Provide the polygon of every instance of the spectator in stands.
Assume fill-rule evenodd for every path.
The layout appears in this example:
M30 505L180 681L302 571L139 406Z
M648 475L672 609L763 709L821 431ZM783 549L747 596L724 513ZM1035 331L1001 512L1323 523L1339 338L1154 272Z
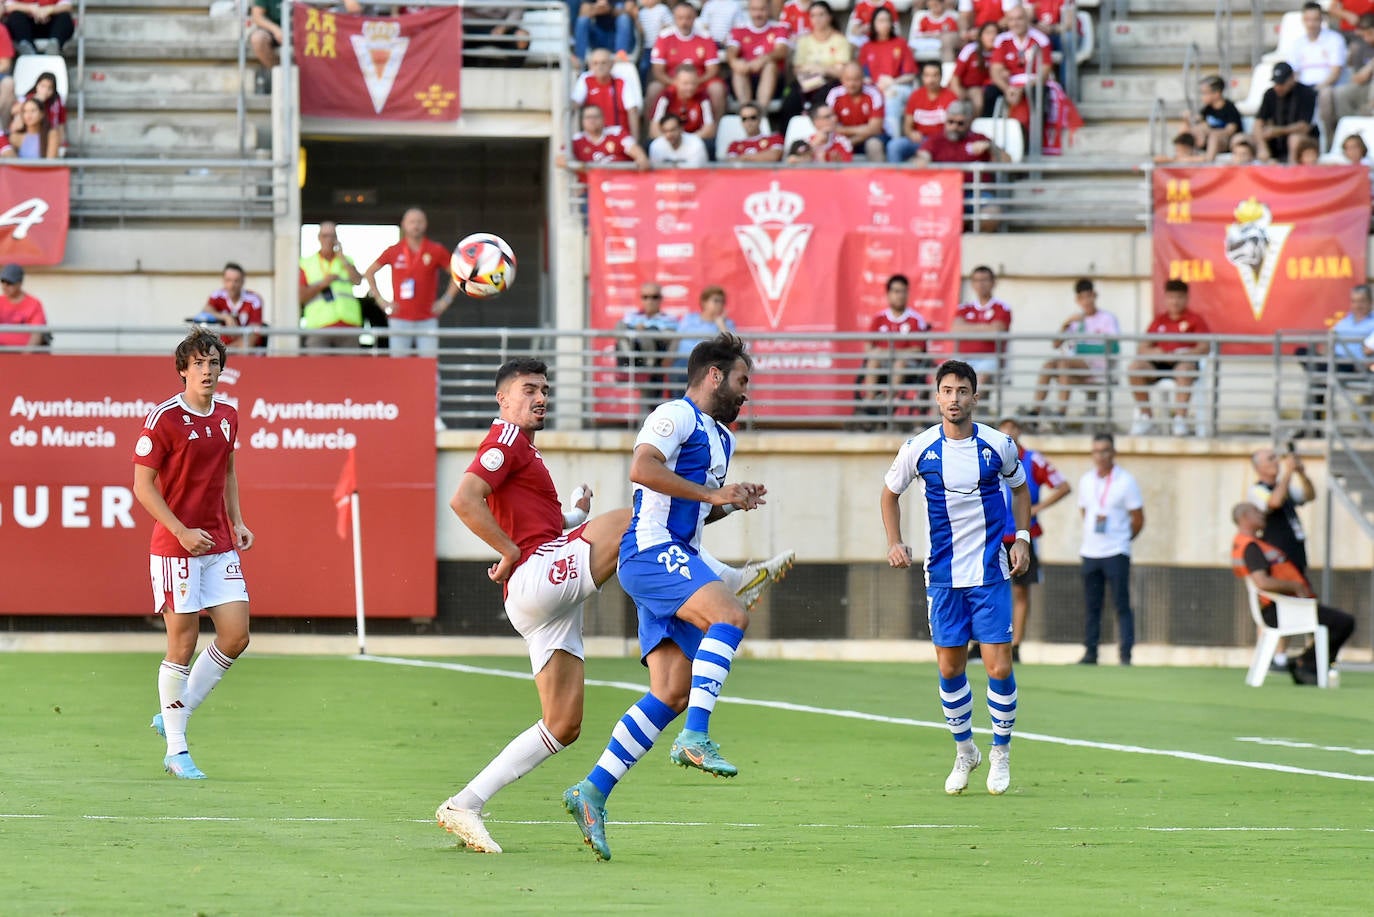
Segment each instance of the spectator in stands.
M447 277L451 254L445 247L427 237L427 214L416 206L404 211L401 223L402 238L382 252L364 274L370 295L388 317L389 349L394 356L413 352L421 356L438 356L439 340L433 333L438 329L440 316L452 306L458 287ZM376 284L376 274L384 267L390 267L392 295L389 300L382 295ZM441 284L447 285L444 294L437 293Z
M1350 72L1350 79L1341 85L1320 88L1318 94L1318 112L1327 137L1333 137L1336 125L1341 118L1349 116L1366 116L1371 114L1371 79L1374 75L1374 14L1365 14L1359 17L1355 32L1357 39L1350 42L1348 51L1347 66Z
M1328 12L1339 29L1348 40L1354 40L1359 29L1358 22L1360 17L1367 14L1374 13L1374 3L1369 0L1331 0Z
M250 47L261 67L255 78L255 90L259 95L270 92L272 71L279 62L278 50L283 40L283 33L280 25L281 15L281 0L252 0L249 19L252 27L248 37Z
M1359 165L1374 169L1374 159L1370 158L1368 146L1359 134L1351 134L1342 141L1341 152L1343 160L1340 164L1347 165Z
M846 35L856 52L867 42L869 35L869 28L876 10L885 8L896 21L898 12L892 0L857 0L850 13L846 26Z
M705 0L700 9L700 24L720 49L725 49L731 33L735 28L744 24L745 20L744 8L740 0Z
M640 292L641 309L627 314L616 326L623 330L638 332L635 336L624 338L624 348L628 353L621 363L633 366L644 385L640 396L649 404L654 405L675 395L665 392L666 375L665 371L671 360L669 354L673 346L672 338L655 336L677 332L678 320L662 311L663 292L657 283L649 282L642 285Z
M1185 131L1174 136L1171 142L1172 154L1156 156L1154 162L1159 163L1197 163L1206 162L1207 158L1204 152L1199 151L1196 139L1193 133Z
M900 163L912 158L928 139L942 135L946 129L946 120L950 107L960 100L952 90L940 86L942 66L938 61L926 61L921 66L920 78L922 83L911 95L907 102L903 117L902 135L893 139L887 148L887 160L891 163Z
M973 108L969 102L961 100L950 104L946 112L944 132L926 139L917 153L915 162L917 166L926 167L934 163L1007 162L1011 159L987 137L971 130ZM964 190L966 219L972 212L973 198L975 193L974 172L964 169ZM999 212L995 205L982 203L981 227L987 232L995 231L997 224L995 217ZM986 183L992 181L994 177L984 178L985 184L978 188L977 195L981 200L992 201L996 194Z
M1061 338L1052 343L1059 355L1045 362L1037 380L1033 405L1022 412L1032 416L1041 414L1053 382L1059 383L1058 407L1051 412L1056 419L1064 416L1074 388L1083 387L1093 399L1098 389L1107 384L1110 375L1107 361L1119 351L1120 328L1116 316L1098 308L1096 291L1092 279L1082 278L1074 284L1074 296L1077 309L1061 324L1060 333L1075 336L1072 340Z
M880 7L875 12L869 25L868 40L859 51L858 60L866 77L884 95L885 133L894 138L902 135L902 114L917 79L918 70L911 48L895 31L894 18L886 8Z
M1317 136L1317 128L1313 121L1316 109L1317 91L1297 80L1293 67L1281 60L1273 66L1273 84L1264 94L1254 122L1254 133L1259 142L1257 146L1258 158L1263 163L1289 161L1293 145L1303 136Z
M12 75L12 71L15 54L8 32L0 21L0 113L9 113L15 105L15 83Z
M783 100L782 115L788 120L806 110L822 104L829 92L838 83L842 66L853 58L852 44L835 28L832 9L825 0L814 0L809 7L811 31L796 40L792 61L792 81Z
M781 75L784 73L790 45L786 26L769 18L769 0L748 0L748 19L731 30L726 49L727 60L731 73L731 84L734 96L741 103L757 101L765 112L777 93Z
M736 329L734 321L726 316L726 295L723 287L711 285L703 288L699 296L699 312L684 314L677 324L677 333L688 336L676 342L676 358L673 364L673 375L669 382L675 392L679 392L685 387L688 358L695 345L725 332L734 333Z
M1052 50L1048 37L1030 25L1030 15L1024 6L1015 5L1006 12L1007 31L998 36L991 55L990 83L984 90L984 116L991 116L998 97L1005 98L1008 112L1018 108L1029 93L1034 93L1034 83L1045 83L1051 70Z
M1199 83L1200 109L1196 114L1190 111L1184 113L1186 129L1192 133L1197 148L1202 151L1206 161L1213 161L1223 152L1228 150L1231 138L1243 129L1241 115L1233 102L1224 96L1225 83L1218 75L1204 77Z
M1059 81L1064 84L1066 77L1066 57L1064 53L1063 33L1070 28L1078 35L1078 27L1074 0L1034 0L1028 4L1032 13L1034 26L1048 37L1053 52L1062 54L1057 70Z
M338 239L336 224L330 220L320 223L318 235L319 251L314 255L301 258L299 264L298 298L302 309L302 325L310 333L325 329L358 329L363 325L362 307L353 290L364 280L351 259L344 254ZM303 342L306 349L357 348L358 341L355 335L331 335L307 333Z
M58 53L62 53L74 35L75 25L72 13L73 3L69 0L34 0L27 2L20 0L6 0L4 5L5 17L4 23L17 53L21 55L38 53L34 41L38 39L48 39L57 43Z
M1321 155L1320 147L1317 139L1310 137L1302 137L1293 145L1293 164L1302 165L1317 165Z
M594 104L603 111L605 125L619 128L628 136L637 136L639 132L640 116L643 101L637 84L631 83L612 75L613 61L611 52L602 47L592 51L588 57L588 71L580 76L575 83L571 95L572 102L580 108L583 104Z
M1241 502L1233 506L1232 517L1237 527L1232 546L1232 569L1237 577L1251 580L1258 588L1268 592L1305 598L1316 598L1315 593L1304 572L1298 568L1284 551L1264 539L1265 519L1263 513L1250 502ZM1317 622L1328 630L1328 658L1321 662L1329 667L1333 665L1341 648L1355 630L1355 619L1348 612L1317 604ZM1295 683L1309 685L1318 684L1315 646L1309 646L1300 656L1288 658L1288 669ZM1277 627L1277 612L1273 601L1264 600L1259 609L1266 626Z
M913 49L922 48L921 60L931 59L931 55L925 48L938 42L938 59L943 62L950 62L955 60L963 41L956 12L952 9L953 3L945 0L925 0L924 7L913 14L910 39Z
M1248 135L1237 135L1232 138L1230 146L1231 154L1231 164L1238 166L1250 165L1257 163L1257 151L1255 142Z
M887 307L872 318L868 329L871 334L884 336L884 341L870 341L865 348L866 356L859 394L862 403L861 413L873 415L890 414L893 400L908 397L920 405L929 401L928 394L917 390L929 368L926 359L926 342L921 339L903 339L910 335L929 333L931 324L908 305L909 281L904 274L894 274L886 282Z
M499 52L524 51L528 50L530 34L521 25L523 11L519 6L501 7L466 6L463 11L462 20L464 66L520 66L523 62L523 54L501 53L470 56L469 51L481 48L493 48ZM362 13L362 5L358 4L357 12Z
M1173 436L1186 437L1190 433L1187 417L1192 388L1198 377L1200 357L1207 352L1207 342L1182 340L1175 336L1207 334L1210 330L1202 317L1188 309L1189 289L1187 282L1171 278L1164 286L1165 311L1157 316L1147 329L1147 334L1155 337L1140 344L1137 349L1137 358L1129 367L1132 395L1137 405L1131 435L1148 435L1154 432L1149 386L1167 379L1172 379L1176 387L1172 429Z
M45 326L47 321L41 302L23 290L24 270L17 264L6 264L0 271L0 325L24 325ZM46 335L40 331L29 334L21 332L0 333L0 348L37 348L46 344Z
M809 141L804 139L799 139L794 141L788 149L786 155L786 164L800 164L811 163L815 161L814 151Z
M741 139L733 141L726 152L724 158L753 162L777 162L782 159L784 139L778 132L764 134L761 129L762 121L762 110L758 104L750 102L742 105L739 110L739 115L745 134Z
M658 99L650 125L650 138L657 138L660 134L660 121L668 114L675 114L679 118L683 131L704 141L709 151L713 144L717 126L711 103L705 91L700 88L700 82L695 66L685 61L677 67L673 83Z
M977 39L984 25L995 24L1000 32L1007 28L1006 12L1014 5L1019 5L1019 0L958 0L957 10L960 30L962 38L965 42L971 42Z
M264 304L260 295L244 288L246 275L242 266L235 262L227 262L222 273L222 286L208 297L203 313L214 317L226 326L245 329L260 329L264 322ZM227 348L238 350L247 350L264 346L267 339L257 330L238 335L224 334L220 336Z
M634 162L642 172L650 167L650 160L631 135L616 127L606 127L603 110L593 103L583 104L580 118L582 130L572 136L570 143L572 158L561 152L556 157L556 165L576 173L580 173L583 181L588 163L599 163Z
M50 128L45 108L36 99L28 98L21 103L16 122L12 124L7 143L0 147L0 157L30 159L57 158L59 154L59 133Z
M1323 10L1320 3L1310 1L1303 4L1301 14L1303 30L1277 49L1278 58L1292 67L1299 82L1316 89L1334 86L1340 79L1347 59L1347 43L1335 32L1325 27Z
M972 104L974 112L981 114L989 108L986 98L986 89L991 83L991 56L998 37L1001 33L997 23L988 23L979 28L976 39L965 45L958 54L954 70L949 81L949 87L956 95Z
M996 278L992 268L980 264L970 273L969 282L974 296L957 307L949 329L952 334L1000 332L1005 335L1009 330L1012 317L1011 307L993 294ZM1006 349L1003 341L985 338L980 340L954 341L952 352L976 369L980 382L986 380L990 386L1002 370L1002 355Z
M834 110L826 105L822 105L813 110L812 119L815 130L809 141L815 162L846 163L853 161L853 148L846 136L839 131L839 124Z
M811 0L786 0L781 9L779 16L780 21L788 28L789 38L794 46L797 39L801 36L809 33L811 29L809 11Z
M588 0L582 4L574 24L572 65L579 70L592 49L604 48L614 51L618 59L627 60L635 45L635 25L632 2L617 2L613 4L610 0Z
M684 130L682 120L677 114L667 113L657 123L658 135L649 145L648 157L653 166L671 168L700 168L709 165L709 157L704 141L699 137Z
M826 104L835 114L838 132L846 138L853 149L861 151L868 162L883 163L888 138L883 129L884 119L883 95L877 88L864 82L863 68L858 62L850 61L841 69L841 83L827 94Z
M636 19L641 38L642 47L638 65L642 86L648 86L650 81L652 50L658 37L666 30L671 28L674 22L672 9L666 0L639 0L636 13Z
M1374 300L1371 296L1371 286L1365 282L1352 286L1349 296L1347 313L1338 313L1336 320L1326 319L1334 341L1330 355L1322 344L1314 348L1315 360L1304 360L1303 364L1308 374L1307 400L1302 420L1313 426L1312 430L1320 436L1321 430L1315 426L1325 419L1324 411L1325 393L1328 382L1328 372L1335 372L1337 384L1364 376L1367 363L1364 342L1374 334ZM1307 356L1306 348L1297 349L1298 356ZM1294 435L1300 437L1307 434L1305 428Z
M687 0L677 0L673 7L673 28L659 35L654 43L651 56L652 78L646 93L647 111L655 111L659 97L671 83L681 64L691 63L700 77L714 113L724 114L727 110L727 89L721 74L721 61L718 47L711 38L696 31L697 15L695 7Z

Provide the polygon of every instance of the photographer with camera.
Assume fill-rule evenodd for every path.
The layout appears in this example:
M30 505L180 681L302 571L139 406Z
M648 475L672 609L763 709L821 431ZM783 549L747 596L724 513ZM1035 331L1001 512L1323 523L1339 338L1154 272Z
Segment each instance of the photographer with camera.
M1251 455L1251 460L1258 478L1249 491L1249 501L1265 514L1263 540L1281 549L1306 577L1308 568L1305 532L1297 513L1297 507L1306 504L1315 498L1315 489L1307 475L1302 461L1290 440L1282 457L1272 448L1259 449Z

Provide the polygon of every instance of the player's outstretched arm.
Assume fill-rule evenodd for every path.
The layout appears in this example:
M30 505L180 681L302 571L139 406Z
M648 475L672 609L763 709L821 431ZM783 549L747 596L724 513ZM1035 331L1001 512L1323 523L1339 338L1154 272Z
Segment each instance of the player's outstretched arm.
M902 541L901 524L901 512L898 495L884 485L880 497L880 507L882 520L889 548L887 556L890 566L897 568L908 568L912 562L912 550Z
M492 490L488 483L470 472L465 472L450 503L452 509L466 527L501 555L501 559L489 569L488 575L494 582L504 583L513 572L520 556L520 549L497 522L486 501Z
M667 467L665 455L652 445L642 442L634 450L629 475L631 482L667 496L693 500L715 506L721 506L734 503L744 508L752 508L750 494L747 488L758 485L729 484L715 490L687 480Z
M243 521L236 472L235 455L230 453L227 464L224 494L226 509L233 535L234 545L238 550L249 550L255 542L255 536L247 527Z
M189 529L184 526L166 502L158 484L156 468L135 464L134 489L135 496L146 511L176 537L185 549L194 556L208 553L215 543L203 529Z

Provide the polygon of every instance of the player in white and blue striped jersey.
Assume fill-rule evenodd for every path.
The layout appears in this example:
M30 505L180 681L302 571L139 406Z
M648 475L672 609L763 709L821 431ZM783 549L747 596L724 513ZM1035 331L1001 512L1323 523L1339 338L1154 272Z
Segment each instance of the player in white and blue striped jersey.
M715 562L703 556L700 545L702 526L736 509L751 510L764 503L765 487L754 483L724 483L735 441L727 425L735 420L746 400L752 363L742 340L727 332L697 345L689 355L687 396L658 406L647 418L636 441L629 475L634 485L632 521L621 541L618 576L637 608L642 659L649 669L651 689L617 722L607 747L586 778L564 792L564 804L601 860L611 858L605 835L605 799L633 765L643 757L659 735L684 709L687 713L685 727L672 746L671 761L719 776L734 776L738 769L723 757L708 733L709 719L749 620L733 589L722 583Z
M1005 792L1010 783L1009 754L1017 701L1011 646L1013 633L1010 576L1028 568L1030 502L1026 474L1013 439L992 427L974 422L971 414L977 403L977 375L969 364L951 359L936 370L936 400L942 421L905 442L887 473L880 503L889 548L888 559L892 567L905 568L912 564L912 551L902 538L899 497L919 477L925 493L929 552L925 565L929 620L940 673L940 695L945 717L957 746L955 764L944 785L948 794L960 794L983 759L971 735L973 700L966 674L969 638L979 640L988 677L987 700L993 733L987 789L995 796ZM1001 547L1008 508L1001 489L1004 481L1011 489L1016 538L1008 557Z

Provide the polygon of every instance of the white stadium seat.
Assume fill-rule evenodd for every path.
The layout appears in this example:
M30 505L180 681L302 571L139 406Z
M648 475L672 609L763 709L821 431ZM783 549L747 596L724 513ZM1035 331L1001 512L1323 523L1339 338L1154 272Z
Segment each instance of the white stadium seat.
M743 138L745 134L741 119L738 115L728 114L719 118L717 124L717 131L715 141L718 161L723 161L731 143Z
M1347 137L1358 134L1364 141L1368 149L1374 152L1374 117L1347 116L1342 118L1337 122L1330 147L1330 151L1322 160L1329 162L1341 162L1345 159L1340 155L1341 145Z
M795 115L788 123L784 138L784 155L796 140L810 140L815 133L815 128L811 119L805 115Z
M1272 80L1273 61L1263 61L1254 68L1248 93L1245 99L1236 101L1236 107L1241 114L1250 117L1254 117L1259 108L1266 90L1273 85Z
M1019 122L1007 117L980 117L973 119L970 130L991 138L994 144L1006 153L1012 162L1022 162L1026 147Z
M68 102L68 78L66 62L62 55L51 54L49 55L21 55L15 61L13 71L16 97L21 98L31 90L42 73L51 72L55 75L57 82L57 90L64 102Z

